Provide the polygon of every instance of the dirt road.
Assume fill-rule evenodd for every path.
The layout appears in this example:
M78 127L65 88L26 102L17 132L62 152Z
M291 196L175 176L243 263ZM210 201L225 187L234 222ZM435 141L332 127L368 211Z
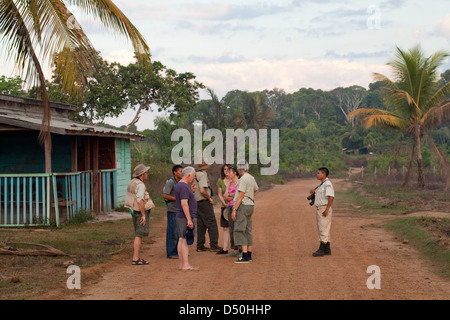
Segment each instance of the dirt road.
M450 299L450 282L440 278L430 272L430 263L420 258L418 252L407 244L403 244L384 228L379 228L388 219L383 216L361 217L343 209L335 209L331 229L332 256L313 258L311 254L319 245L316 228L314 210L305 199L309 189L317 184L317 180L297 180L258 194L253 218L254 238L253 263L247 264L233 264L235 258L220 256L210 252L195 252L195 246L190 247L190 263L201 268L199 272L178 272L178 260L168 260L165 255L165 220L151 227L154 243L144 243L141 256L151 262L148 266L131 266L129 254L120 254L104 265L82 270L82 289L76 293L66 289L65 299L167 299L218 300L263 299L273 300L312 299ZM367 268L372 265L379 266L381 274L381 289L368 290L366 283L368 277ZM339 191L341 184L335 181L335 188Z

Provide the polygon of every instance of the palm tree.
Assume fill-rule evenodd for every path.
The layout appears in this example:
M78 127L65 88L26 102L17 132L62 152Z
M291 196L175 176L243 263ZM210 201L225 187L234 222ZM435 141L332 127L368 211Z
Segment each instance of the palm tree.
M450 168L443 154L426 132L444 123L450 119L450 99L446 98L450 90L450 82L439 87L439 79L438 68L449 54L441 50L426 58L419 45L408 51L404 51L397 47L394 59L387 64L393 69L393 81L381 74L374 73L375 80L384 82L385 99L390 110L384 110L368 108L361 108L349 113L348 118L358 117L366 127L378 126L404 130L411 136L414 142L418 172L418 184L420 188L425 186L421 145L423 137L427 137L438 156L447 173L447 189L450 183Z
M275 112L272 106L268 106L266 102L267 98L264 92L257 91L253 93L245 93L243 99L244 97L244 106L246 111L243 115L248 128L252 128L257 130L267 128L269 120L275 116Z
M210 88L206 88L207 91L211 98L211 100L204 100L199 102L196 109L197 111L199 120L202 120L206 128L213 128L221 130L225 129L227 125L226 121L227 111L227 101L224 99L220 100L214 90Z
M51 120L49 99L45 83L45 78L38 52L44 61L50 61L50 65L56 65L56 73L61 77L65 91L72 93L77 93L79 88L85 83L84 78L90 74L95 56L95 51L92 45L73 15L67 8L64 2L70 5L75 5L103 23L107 28L124 35L131 40L135 51L141 62L146 66L150 66L150 53L149 48L144 38L129 20L111 0L1 0L0 5L0 32L1 40L6 46L9 58L15 60L16 67L20 72L25 74L25 81L30 85L36 85L40 87L43 104L43 119L39 137L40 142L45 144L46 162L46 172L51 172L50 155L51 150L50 125Z

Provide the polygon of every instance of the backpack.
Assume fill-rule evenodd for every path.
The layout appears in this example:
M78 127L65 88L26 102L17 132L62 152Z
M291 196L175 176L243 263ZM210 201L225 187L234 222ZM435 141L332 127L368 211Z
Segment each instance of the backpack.
M168 178L166 182L166 183L170 180L172 180L174 183L174 187L177 183L177 182L175 178L173 177L169 178ZM166 205L171 202L176 202L174 201L168 200L164 199L164 200L166 204ZM164 191L164 186L163 189Z

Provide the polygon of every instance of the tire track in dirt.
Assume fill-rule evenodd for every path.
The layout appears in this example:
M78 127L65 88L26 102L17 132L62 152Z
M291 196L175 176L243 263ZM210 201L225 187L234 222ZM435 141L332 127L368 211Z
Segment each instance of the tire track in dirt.
M144 240L141 256L151 261L149 266L131 266L129 253L124 252L102 265L82 270L82 290L76 293L66 290L58 295L58 299L144 299L239 300L253 299L272 300L331 299L450 299L450 283L434 275L430 270L430 262L421 259L417 251L395 239L389 231L378 226L386 222L387 217L353 215L350 211L334 209L331 231L331 242L332 256L311 257L319 245L315 220L315 211L305 198L309 190L317 184L316 180L294 180L284 185L278 185L257 195L253 218L254 242L253 263L241 265L232 263L235 258L220 256L210 252L195 252L195 246L190 246L190 263L201 268L199 272L178 272L178 260L165 259L165 219L151 226L154 243ZM365 283L370 275L365 272L370 265L378 265L381 270L381 290L369 290ZM339 202L339 182L333 181L337 192L335 201ZM219 209L215 216L219 218Z

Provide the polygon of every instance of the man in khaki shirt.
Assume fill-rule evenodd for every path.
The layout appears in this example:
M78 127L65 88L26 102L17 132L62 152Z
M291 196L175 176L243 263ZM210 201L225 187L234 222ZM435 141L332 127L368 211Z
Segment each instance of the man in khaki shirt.
M197 186L194 195L197 202L197 251L211 251L216 252L221 249L218 245L218 241L219 235L217 223L214 212L213 204L214 204L212 197L210 185L207 172L210 166L204 162L199 165L195 165L196 173L196 178L194 181ZM210 248L205 247L206 236L206 231L207 229L210 241Z

